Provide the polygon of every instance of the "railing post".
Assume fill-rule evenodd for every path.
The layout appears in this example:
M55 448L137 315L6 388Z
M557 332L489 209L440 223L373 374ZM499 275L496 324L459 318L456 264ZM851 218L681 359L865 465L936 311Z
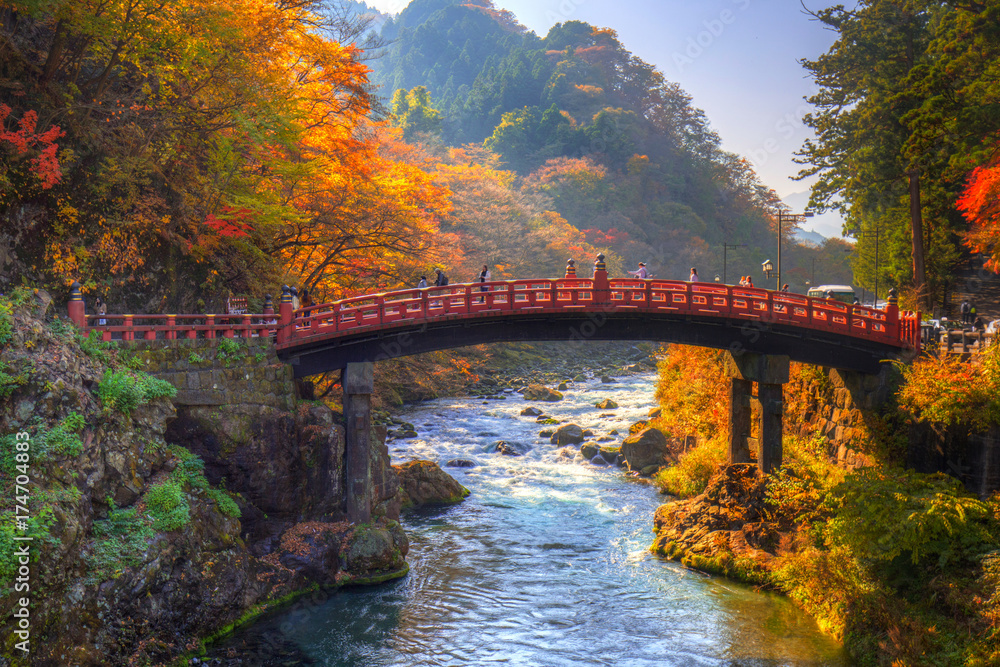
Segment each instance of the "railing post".
M886 333L894 339L899 341L912 343L912 340L906 340L901 330L898 303L897 291L892 287L887 296L887 303L885 311L886 315ZM920 322L918 317L917 322Z
M251 334L251 328L250 330L251 320L251 316L248 314L243 314L242 319L242 323L243 327L241 335L245 338L249 338Z
M151 329L153 330L146 331L144 337L145 340L155 340L156 338L156 333L155 329ZM154 326L152 325L147 325L150 326Z
M124 315L124 330L122 334L122 340L126 341L130 341L134 340L133 319L132 314Z
M168 329L165 332L165 338L168 340L174 340L177 338L176 325L176 315L171 314L166 317Z
M294 334L293 325L293 316L292 299L290 289L286 284L282 288L282 295L279 307L279 326L277 336L277 342L280 344L292 338Z
M595 305L606 305L610 303L609 279L608 278L604 254L599 254L596 260L593 281L593 297Z
M274 319L274 309L271 294L265 294L265 298L263 310L263 315L264 315L262 324L267 325L271 325ZM269 329L264 329L262 335L270 337L273 331Z
M577 279L577 272L575 266L575 260L571 258L567 260L567 264L566 268L565 277L567 279Z
M216 338L215 323L215 318L214 314L206 314L206 339L212 339Z
M67 307L69 319L80 328L85 336L87 332L87 324L84 299L80 289L80 284L74 281L71 286L71 293L69 302Z

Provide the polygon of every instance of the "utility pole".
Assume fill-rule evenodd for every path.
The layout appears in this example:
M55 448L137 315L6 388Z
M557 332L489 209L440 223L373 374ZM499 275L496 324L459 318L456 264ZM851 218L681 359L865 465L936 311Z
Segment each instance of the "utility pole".
M803 213L796 214L790 213L785 213L779 208L777 218L777 240L778 244L777 251L777 261L776 272L777 278L776 289L780 290L782 286L781 267L782 229L782 221L786 220L793 223L800 222L804 219L813 217L813 213L808 211Z

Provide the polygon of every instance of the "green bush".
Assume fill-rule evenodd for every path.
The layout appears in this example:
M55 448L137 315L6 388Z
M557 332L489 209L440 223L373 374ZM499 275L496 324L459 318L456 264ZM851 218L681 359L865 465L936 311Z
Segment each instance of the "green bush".
M92 329L86 338L77 333L76 340L82 351L89 357L108 366L112 361L111 355L107 352L115 349L114 344L109 341L103 341L100 332Z
M177 480L172 478L149 489L144 497L148 515L152 521L152 529L159 531L175 531L190 523L190 507L181 485Z
M115 508L113 502L109 502L112 508L107 520L94 522L93 533L96 539L92 551L87 560L90 572L89 583L96 583L117 578L125 567L134 567L142 564L148 541L154 537L148 521L139 515L136 508L121 509Z
M16 548L29 543L31 562L37 562L41 551L48 545L59 544L51 535L50 528L55 522L54 510L49 506L43 506L38 509L32 508L32 515L26 521L26 530L18 530L15 513L11 511L0 512L0 594L6 595L6 588L14 582L19 564L15 555ZM18 541L14 537L32 537L32 542Z
M4 362L0 360L0 398L5 398L11 395L18 386L25 384L26 378L24 374L12 374L7 371L12 369Z
M891 563L901 556L907 557L912 564L924 563L940 570L950 564L971 562L997 547L1000 531L993 514L999 509L967 493L958 480L940 473L928 475L888 468L866 468L850 474L831 491L827 504L834 517L826 526L827 541L832 545L846 547L860 560L874 565Z
M0 299L0 348L9 345L13 340L13 330L14 326L13 317L13 310L10 303Z
M241 361L247 357L244 349L239 340L231 338L221 338L217 344L216 353L216 359L227 363L227 364Z
M145 373L133 371L117 371L107 370L102 378L98 388L98 395L106 410L117 411L127 416L139 406L159 397L172 397L176 395L176 389L168 382L154 378Z
M726 444L720 439L710 439L681 455L676 464L657 473L654 480L661 492L681 497L691 497L703 492L711 478L727 460Z
M170 451L181 461L170 478L178 483L203 492L216 503L217 507L221 513L229 517L238 518L241 514L238 506L226 491L212 488L204 474L204 461L199 457L185 448L178 446L171 446Z

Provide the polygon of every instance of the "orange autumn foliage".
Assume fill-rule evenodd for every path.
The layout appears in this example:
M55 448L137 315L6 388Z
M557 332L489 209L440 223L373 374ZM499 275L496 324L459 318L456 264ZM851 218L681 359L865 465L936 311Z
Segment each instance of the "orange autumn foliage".
M987 267L994 271L1000 272L1000 163L974 169L970 176L968 184L957 202L957 206L971 225L964 242L973 252L985 254L988 258Z

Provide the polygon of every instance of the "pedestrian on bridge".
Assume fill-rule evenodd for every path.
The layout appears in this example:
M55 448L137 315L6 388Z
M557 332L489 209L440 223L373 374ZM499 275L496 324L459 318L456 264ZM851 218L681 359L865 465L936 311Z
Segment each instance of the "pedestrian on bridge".
M440 268L435 268L436 275L435 286L448 286L449 281L447 277Z
M698 274L696 268L692 267L689 279L689 282L698 282L699 280Z
M639 262L637 270L633 271L628 271L629 274L639 279L646 279L649 275L644 262Z
M420 279L417 285L417 288L420 289L428 287L426 276L420 276Z
M489 270L487 265L483 265L482 271L480 272L478 280L482 283L486 283L491 281L491 274ZM489 288L484 285L479 289L483 292L489 291Z
M960 312L962 319L962 323L969 323L970 320L969 315L970 309L970 305L967 300L963 300L960 306Z

